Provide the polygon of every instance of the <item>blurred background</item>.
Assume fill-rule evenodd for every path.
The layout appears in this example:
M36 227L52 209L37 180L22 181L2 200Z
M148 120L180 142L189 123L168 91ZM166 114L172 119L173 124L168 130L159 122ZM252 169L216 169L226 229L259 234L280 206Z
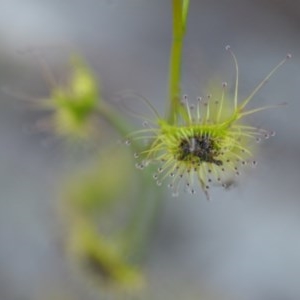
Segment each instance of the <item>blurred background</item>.
M34 132L32 126L43 114L28 108L27 102L19 99L29 95L36 99L48 98L50 91L36 56L32 54L34 48L46 62L56 78L64 78L70 53L81 53L101 82L103 96L113 103L115 93L129 88L147 97L162 113L167 92L168 60L171 37L171 0L165 0L64 0L0 0L0 75L1 81L0 138L0 300L49 299L181 299L300 300L300 125L299 116L300 108L299 93L300 71L300 2L295 0L191 0L190 13L184 55L182 90L192 99L207 93L206 87L213 78L227 81L232 88L234 80L234 68L232 60L224 48L229 43L238 58L240 70L240 95L245 97L288 52L294 56L275 75L252 102L253 106L288 102L288 106L259 113L249 119L249 123L276 131L276 137L262 143L257 157L258 165L255 170L246 171L234 187L226 191L216 187L212 192L212 201L208 203L202 193L195 196L184 194L174 199L166 193L141 266L147 278L147 286L141 295L115 294L73 272L63 250L65 229L58 211L63 183L83 162L91 160L89 150L78 156L72 149L64 150L61 142L45 133ZM98 128L105 136L105 126ZM110 138L117 141L118 137L114 135Z

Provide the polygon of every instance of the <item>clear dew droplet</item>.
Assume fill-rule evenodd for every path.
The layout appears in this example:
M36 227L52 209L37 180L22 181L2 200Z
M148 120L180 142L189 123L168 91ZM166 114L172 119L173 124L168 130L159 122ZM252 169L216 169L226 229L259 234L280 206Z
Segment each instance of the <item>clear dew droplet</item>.
M146 167L149 165L149 161L145 160L142 161L142 162L145 168Z
M161 167L160 167L156 170L160 173L164 172L163 171L163 168Z

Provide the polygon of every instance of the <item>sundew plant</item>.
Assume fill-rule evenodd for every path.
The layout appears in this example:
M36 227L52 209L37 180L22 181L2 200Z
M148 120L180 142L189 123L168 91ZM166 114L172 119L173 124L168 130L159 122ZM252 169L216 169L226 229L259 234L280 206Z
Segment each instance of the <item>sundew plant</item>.
M135 158L143 157L137 167L142 169L152 162L157 162L161 165L153 175L159 187L167 177L171 178L168 186L172 191L172 196L178 196L182 188L193 194L195 193L194 184L198 183L208 199L210 183L219 183L226 188L228 178L240 174L239 168L249 164L255 165L256 161L253 158L254 141L258 142L263 138L267 139L276 132L248 125L242 121L247 116L266 109L278 106L270 105L247 110L247 105L259 90L279 67L289 58L289 54L279 63L251 93L248 97L239 102L238 95L238 65L237 60L229 45L225 47L233 57L236 73L234 95L230 96L226 94L227 82L222 82L222 92L218 95L209 95L203 99L199 97L196 104L190 104L187 96L178 95L174 93L173 106L170 112L170 118L161 117L155 108L151 106L154 115L153 126L136 132L131 136L149 140L149 146L135 154Z
M65 187L60 207L63 212L63 221L67 223L66 251L74 264L91 276L96 284L102 283L109 287L131 289L144 286L146 282L140 269L141 264L160 203L167 186L171 191L172 196L182 197L186 192L197 195L199 202L210 198L210 189L217 185L227 188L229 182L246 167L256 165L255 155L258 141L274 136L275 133L248 123L247 117L266 109L280 106L285 103L249 108L249 104L272 75L290 58L289 54L272 69L261 82L256 85L247 97L241 98L239 94L239 69L237 59L230 46L224 47L232 61L235 77L232 94L224 81L217 86L212 87L211 95L190 100L181 87L181 71L183 43L186 32L190 0L172 0L173 23L172 28L172 41L169 65L169 79L168 94L165 98L165 111L157 111L151 101L142 96L138 98L149 108L149 116L145 118L141 129L133 129L125 117L104 98L95 76L84 60L77 57L72 59L72 67L68 83L54 85L48 100L42 106L50 112L47 121L49 128L57 135L65 139L85 142L94 139L98 129L96 120L101 119L114 133L113 138L121 140L120 144L111 143L111 136L100 135L99 152L96 163L86 168L83 173L76 175Z

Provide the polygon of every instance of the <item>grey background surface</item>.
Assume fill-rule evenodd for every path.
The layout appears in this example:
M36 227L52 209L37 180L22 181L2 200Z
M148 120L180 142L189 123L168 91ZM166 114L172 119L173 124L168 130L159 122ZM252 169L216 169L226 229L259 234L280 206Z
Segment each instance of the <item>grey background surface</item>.
M252 300L296 300L300 298L300 105L299 97L300 69L300 1L243 0L209 1L192 1L184 54L183 89L191 98L202 95L210 78L218 77L232 85L234 78L233 61L223 47L229 43L238 58L240 69L240 96L249 94L260 80L289 52L294 56L270 81L254 99L252 106L288 102L288 107L259 113L249 120L255 124L275 130L278 135L262 144L258 157L258 167L244 174L236 187L225 192L217 188L212 193L213 202L208 203L201 195L167 199L150 249L145 268L149 278L149 299L225 299ZM0 0L0 74L1 78L0 147L0 299L88 299L100 299L90 291L89 296L68 277L67 265L55 240L61 229L56 223L54 208L61 177L72 168L72 160L61 153L58 146L41 146L44 136L24 133L24 127L30 126L33 115L24 104L14 100L6 91L23 92L36 97L45 97L49 90L40 75L39 66L31 55L24 53L29 48L39 48L55 73L64 72L63 64L71 51L78 51L85 56L96 73L100 74L106 98L113 99L113 93L125 89L136 90L151 100L162 112L166 95L168 56L171 32L171 1L163 0L64 1Z

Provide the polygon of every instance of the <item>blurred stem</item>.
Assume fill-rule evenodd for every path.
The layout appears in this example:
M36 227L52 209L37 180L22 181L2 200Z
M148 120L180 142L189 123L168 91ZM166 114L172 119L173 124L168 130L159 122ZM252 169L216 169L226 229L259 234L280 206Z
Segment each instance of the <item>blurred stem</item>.
M140 178L139 191L138 201L134 207L134 211L124 232L123 231L124 236L123 236L125 243L125 252L128 253L129 259L134 262L138 262L146 253L147 245L153 226L160 210L159 209L162 203L162 189L158 189L149 184L152 178L153 169L149 168L149 170L144 176Z
M132 129L122 117L109 105L106 102L102 101L100 105L98 107L97 111L101 117L102 117L119 133L122 137L126 137L131 131L132 133ZM137 152L141 151L141 148L139 144L133 140L130 142L132 143L132 147L135 152Z
M98 108L97 112L117 131L120 135L125 136L130 132L130 128L129 127L120 115L117 114L116 111L111 108L106 102L102 101Z
M181 73L182 55L183 41L186 30L186 24L188 15L189 7L189 0L173 0L173 9L172 42L169 67L169 107L168 111L167 118L170 124L174 123L178 109L180 105L181 90L180 86L181 80Z
M135 204L132 209L133 211L128 223L125 228L121 233L121 237L124 242L125 251L129 255L131 260L137 261L144 254L148 238L156 218L158 214L161 201L161 189L157 189L148 183L152 180L153 169L149 167L139 176L138 191L139 195ZM104 102L102 102L98 109L98 112L120 135L125 136L130 132L130 128L117 112ZM141 151L141 146L133 140L132 145L134 151Z

